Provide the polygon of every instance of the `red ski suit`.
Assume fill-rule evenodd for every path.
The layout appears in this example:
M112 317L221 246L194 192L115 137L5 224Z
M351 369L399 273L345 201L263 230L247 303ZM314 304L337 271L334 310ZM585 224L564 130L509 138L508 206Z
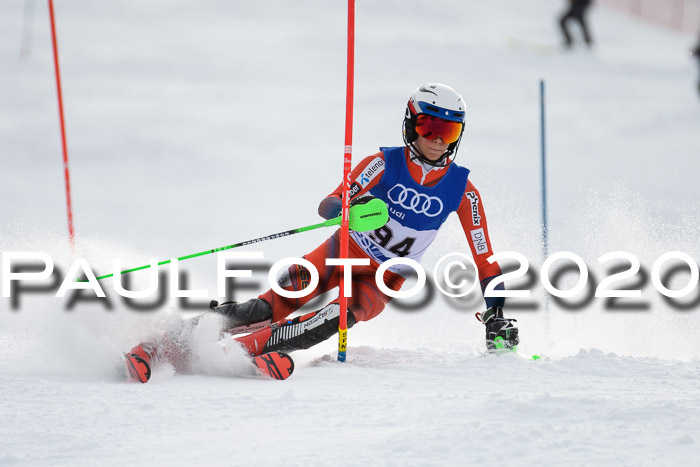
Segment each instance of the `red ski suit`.
M479 192L469 179L457 210L458 215L473 257L477 266L482 289L490 279L501 274L501 269L497 263L489 264L487 259L493 252L488 232L487 223ZM292 299L283 297L270 289L259 297L271 305L273 312L273 323L285 318L315 297L339 285L341 278L339 266L326 266L326 258L339 258L339 231L336 231L329 239L304 257L316 267L320 278L318 288L304 298ZM371 257L350 237L349 246L349 258L370 259L370 266L352 267L353 275L352 297L348 298L348 310L352 312L357 322L369 320L377 316L392 298L379 291L375 281L375 273L380 264ZM351 173L351 183L355 188L351 193L352 198L365 194L380 181L385 164L377 163L379 158L384 161L384 153L380 152L361 161ZM410 157L409 149L405 147L404 156L411 178L417 183L428 187L437 184L447 172L447 167L429 167L429 171L421 164ZM289 268L279 281L283 289L297 291L307 287L310 279L309 271L304 266L294 265ZM325 217L329 217L323 212L327 205L338 206L342 191L342 183L320 204L319 213ZM405 278L388 269L384 276L384 282L391 290L400 290ZM478 242L471 236L476 227L484 233ZM331 212L330 216L339 215ZM359 182L364 177L363 183Z

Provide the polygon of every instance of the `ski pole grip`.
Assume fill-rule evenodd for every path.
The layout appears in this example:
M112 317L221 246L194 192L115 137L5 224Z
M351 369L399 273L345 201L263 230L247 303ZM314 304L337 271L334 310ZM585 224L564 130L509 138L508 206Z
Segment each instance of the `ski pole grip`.
M358 231L369 231L378 229L384 226L389 221L388 208L386 204L382 199L374 198L365 203L350 206L350 213L349 226L351 230Z

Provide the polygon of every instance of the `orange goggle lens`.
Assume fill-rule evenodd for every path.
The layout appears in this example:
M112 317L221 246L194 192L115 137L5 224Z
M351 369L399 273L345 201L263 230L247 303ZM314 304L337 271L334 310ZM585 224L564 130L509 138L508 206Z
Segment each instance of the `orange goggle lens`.
M419 135L428 139L433 140L439 137L446 143L448 144L456 142L460 137L462 129L462 123L443 119L425 114L419 114L417 118L415 130Z

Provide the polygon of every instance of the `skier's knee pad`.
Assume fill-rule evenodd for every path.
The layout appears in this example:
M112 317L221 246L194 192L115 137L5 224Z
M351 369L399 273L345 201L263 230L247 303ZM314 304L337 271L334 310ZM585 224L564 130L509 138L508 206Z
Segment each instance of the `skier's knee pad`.
M272 309L268 303L262 299L256 298L242 303L230 302L226 302L220 305L212 303L211 310L225 317L227 329L243 326L249 327L254 324L264 322L270 322L273 314Z
M273 329L271 335L266 344L264 350L266 352L279 350L286 351L305 349L324 341L338 333L340 310L338 303L332 303L318 311L306 314L284 322ZM347 325L349 329L357 322L352 312L348 311L347 316Z

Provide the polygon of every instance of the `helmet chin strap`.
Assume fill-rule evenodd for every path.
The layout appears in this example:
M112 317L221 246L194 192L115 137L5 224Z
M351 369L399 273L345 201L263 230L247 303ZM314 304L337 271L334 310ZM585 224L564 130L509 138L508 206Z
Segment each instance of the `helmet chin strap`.
M413 160L417 159L421 162L434 167L443 167L449 164L444 161L449 157L455 152L449 149L443 153L443 154L438 160L434 161L429 159L416 147L414 143L409 143L409 150L411 154L411 159Z

